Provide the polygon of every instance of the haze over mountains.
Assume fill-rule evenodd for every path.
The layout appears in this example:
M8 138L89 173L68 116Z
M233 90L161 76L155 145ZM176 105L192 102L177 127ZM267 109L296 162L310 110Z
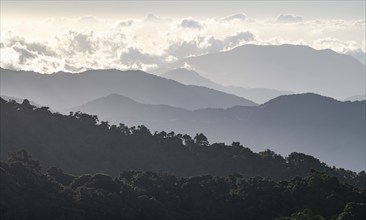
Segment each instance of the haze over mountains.
M1 95L22 99L26 98L38 104L66 114L70 111L80 111L98 115L100 119L130 125L144 125L153 130L186 133L193 135L202 131L213 142L227 142L238 141L258 152L269 148L284 155L296 151L312 154L331 165L357 170L364 169L365 123L365 102L343 102L311 93L296 95L280 96L292 92L318 92L322 94L329 94L341 100L356 94L364 94L365 66L349 56L341 55L329 50L318 51L308 47L292 45L268 46L245 45L232 50L219 53L187 58L175 63L176 67L187 65L199 72L177 69L163 74L164 78L140 71L98 70L91 70L76 74L61 72L45 75L34 72L16 71L1 69L0 91ZM241 85L237 87L221 85L213 81L229 85ZM264 103L258 106L255 102ZM257 89L248 89L244 86Z
M171 131L193 135L202 132L213 142L228 142L239 141L244 145L256 151L261 151L269 148L284 155L294 151L307 153L313 155L330 164L354 170L364 170L365 159L364 155L365 139L365 111L365 101L359 102L341 102L334 99L313 94L305 94L281 96L261 105L250 107L240 106L224 109L201 109L193 111L162 105L148 105L136 102L126 97L114 94L96 100L81 106L69 109L65 113L72 111L81 111L86 113L98 115L100 119L109 121L116 124L124 123L130 126L145 125L153 131Z
M293 94L289 91L281 91L272 89L260 88L246 88L231 86L223 86L208 79L203 77L193 70L189 70L184 68L179 68L167 72L161 75L162 77L174 80L187 85L193 85L202 86L229 93L237 95L241 97L247 98L257 103L263 103L281 95Z
M97 70L92 70L76 74L62 72L46 75L33 72L19 71L14 71L1 69L1 86L0 90L2 95L20 98L26 98L42 105L48 106L56 110L78 106L95 99L101 97L114 93L121 94L140 102L148 104L164 104L189 109L194 109L212 107L229 107L237 105L252 106L257 104L249 100L233 95L203 87L186 85L170 80L140 71Z
M267 150L257 153L237 142L229 144L217 143L209 143L203 133L192 136L170 132L151 132L146 126L130 127L122 124L115 126L102 122L98 122L97 117L80 112L64 115L57 113L52 113L45 108L38 108L29 104L29 101L24 101L20 104L13 101L8 102L0 98L1 104L1 112L0 117L1 133L0 158L4 160L7 152L15 152L22 149L17 155L21 159L34 167L41 168L35 163L30 163L30 157L24 150L29 152L43 163L45 168L54 166L61 167L67 172L74 174L97 173L101 172L112 175L117 175L122 171L134 170L167 172L180 176L205 175L216 175L220 176L233 174L248 177L260 176L272 178L277 181L290 179L295 177L308 175L312 169L323 172L336 177L341 181L356 186L365 187L365 172L357 173L347 170L330 167L312 156L301 153L293 152L284 158L271 150ZM4 164L0 163L3 169Z
M308 46L294 45L281 45L277 46L269 45L264 46L258 45L243 45L228 51L181 59L171 66L170 69L179 68L184 66L188 66L202 75L216 82L226 85L254 88L269 88L278 90L291 91L297 93L312 92L342 100L354 95L365 93L365 65L360 62L351 56L339 54L331 50L316 50Z

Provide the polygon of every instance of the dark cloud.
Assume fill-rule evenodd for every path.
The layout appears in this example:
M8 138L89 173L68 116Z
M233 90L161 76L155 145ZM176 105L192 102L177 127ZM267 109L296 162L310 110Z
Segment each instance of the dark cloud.
M80 72L84 70L86 69L84 68L80 68L79 66L79 68L72 65L73 64L66 64L68 63L64 64L64 69L68 72Z
M197 29L199 30L203 28L203 25L199 22L191 18L186 18L181 21L180 26L183 28Z
M200 54L201 49L198 46L199 42L196 41L198 40L192 40L190 41L178 41L170 45L168 49L167 48L166 53L173 56L177 58L181 58L189 56L194 55Z
M234 14L226 17L221 20L227 21L231 21L236 20L241 21L245 21L247 17L246 16L244 13L237 13L239 14Z
M246 31L248 32L240 32L234 35L226 37L224 40L224 43L225 47L230 48L234 47L238 45L242 42L254 41L255 39L255 37L253 33Z
M31 52L36 52L37 54L49 56L57 56L57 53L50 47L45 45L45 43L33 42L26 42L25 39L16 35L12 35L9 37L8 38L6 43L1 42L1 47L5 48L6 47L14 47L16 44L18 47L18 49L20 49L19 46L22 48L27 50Z
M128 48L127 52L122 52L120 56L120 61L124 64L128 66L131 66L142 63L143 64L154 64L158 65L162 63L162 62L159 56L141 52L139 49L130 47L132 48Z
M28 59L33 59L37 57L37 55L27 50L27 49L16 46L13 47L14 51L15 51L19 53L19 64L24 64L26 63Z
M84 23L87 24L95 24L99 22L97 18L96 17L91 15L86 15L88 16L83 16L78 18L77 21L78 22Z
M278 16L276 22L281 23L296 23L304 21L302 20L304 19L300 16L296 16L291 14L282 14Z
M90 34L81 33L74 31L69 31L67 34L60 37L56 37L56 38L60 44L60 46L59 46L62 51L68 55L74 55L81 52L82 53L87 53L91 54L95 52L97 50L98 42L94 40L93 39L93 32L88 33Z
M34 42L36 43L24 43L24 44L29 51L32 51L37 53L41 55L50 56L57 56L57 54L56 52L52 50L52 48L45 45L45 44L38 43Z
M161 22L162 20L162 19L151 13L150 13L145 17L144 21L146 22L150 22L152 23L157 22Z
M134 23L134 21L132 20L125 20L127 21L122 21L118 22L116 26L117 26L117 28L129 27L133 25Z

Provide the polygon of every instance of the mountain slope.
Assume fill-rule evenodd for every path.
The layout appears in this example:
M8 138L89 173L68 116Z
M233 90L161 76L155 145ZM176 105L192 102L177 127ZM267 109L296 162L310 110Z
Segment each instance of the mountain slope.
M296 93L313 92L342 100L355 94L365 94L365 65L348 55L342 55L330 50L316 50L306 46L294 45L267 46L253 45L244 45L231 50L218 53L186 58L176 62L171 68L177 68L188 65L205 77L224 84L253 88L270 88L287 91L292 91Z
M44 164L32 158L26 151L19 151L10 155L7 161L0 161L1 172L0 191L0 199L2 220L19 219L20 209L23 219L77 219L81 220L100 219L127 219L131 220L156 219L186 220L191 219L222 219L239 220L244 218L249 220L268 219L275 219L288 220L295 216L302 216L296 219L343 219L349 216L353 217L348 219L365 219L366 197L366 190L341 183L337 178L315 171L303 178L297 177L287 181L276 182L270 179L261 177L247 178L239 174L224 176L210 176L178 177L170 174L147 171L129 171L121 172L116 178L105 174L97 173L77 176L66 173L60 167L53 167L44 172L41 168Z
M61 167L67 172L74 174L97 173L101 172L117 176L121 171L134 170L168 172L180 176L205 175L228 175L234 173L239 173L247 177L260 176L270 177L276 180L287 180L297 176L305 176L313 169L335 176L341 181L355 185L365 187L365 173L358 174L350 171L330 167L311 156L300 153L292 153L285 158L269 150L258 153L254 152L237 142L230 145L219 143L210 144L203 134L192 136L164 132L152 133L145 126L127 127L125 125L111 126L104 122L99 122L96 117L78 112L73 114L65 115L50 112L45 107L37 108L25 101L21 104L0 99L0 143L0 158L5 158L7 153L23 149L29 152L36 158L41 161L45 168L54 166ZM39 164L30 162L29 157L20 151L19 158L39 170ZM24 173L23 170L16 169L17 173ZM127 98L121 97L124 101L131 102Z
M292 92L286 91L281 91L272 89L258 88L247 88L231 86L223 86L216 83L200 75L196 72L192 70L188 70L183 68L178 68L180 69L175 69L167 72L161 75L161 76L165 78L174 80L187 85L193 85L202 86L206 87L236 95L245 98L252 100L257 103L263 103L269 101L269 100L282 95L292 94Z
M174 80L186 85L195 85L202 86L215 89L220 89L224 86L222 86L208 79L203 77L193 70L189 70L184 68L177 68L179 69L174 69L164 73L160 76L165 78Z
M177 82L140 71L97 70L92 70L76 74L62 72L46 75L33 72L13 71L1 69L1 73L0 91L2 95L11 96L19 98L26 98L42 105L48 106L56 110L80 105L92 100L114 93L127 96L139 102L151 104L163 104L190 109L195 109L209 107L229 107L237 105L256 105L255 103L240 97L211 89L201 87L184 85Z
M269 148L284 155L294 151L299 151L314 155L329 164L356 170L364 169L365 159L364 155L365 137L365 102L344 102L314 94L293 95L281 96L261 105L252 107L238 106L226 109L202 109L190 111L163 106L157 106L142 104L120 102L118 97L113 96L94 101L72 109L74 111L80 110L84 112L97 115L103 120L107 120L116 124L123 122L130 126L135 126L141 124L147 125L152 131L158 130L172 131L194 135L201 132L205 133L210 140L230 143L234 141L239 141L257 151Z
M152 122L166 122L189 118L192 113L191 111L179 108L177 108L165 105L157 105L145 104L139 103L127 97L116 94L112 94L105 97L100 98L87 103L81 106L64 110L65 113L79 111L89 113L95 115L99 115L104 116L102 120L117 122L115 123L122 122L128 125L145 125L149 127ZM157 124L153 127L159 127Z

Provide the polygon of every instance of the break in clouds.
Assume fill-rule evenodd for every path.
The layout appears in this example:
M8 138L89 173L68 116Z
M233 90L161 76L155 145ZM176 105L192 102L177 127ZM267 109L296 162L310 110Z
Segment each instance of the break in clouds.
M164 18L151 14L141 19L132 19L116 21L108 21L92 16L85 16L78 18L52 18L37 24L27 23L16 26L10 26L1 29L1 67L12 69L32 70L44 73L50 73L59 71L78 72L87 69L132 69L140 69L148 71L164 66L181 58L228 50L244 44L275 45L287 43L294 44L308 45L317 49L331 49L341 53L348 54L360 60L364 60L366 48L364 38L365 20L350 21L338 20L316 20L308 21L300 16L291 14L282 14L277 17L265 20L256 20L247 16L243 13L238 13L221 18L199 19L189 17L180 19ZM348 34L359 36L357 40L345 40Z

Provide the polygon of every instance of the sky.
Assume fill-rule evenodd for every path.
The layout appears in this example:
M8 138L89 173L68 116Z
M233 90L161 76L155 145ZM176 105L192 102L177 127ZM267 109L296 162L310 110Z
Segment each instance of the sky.
M337 52L350 55L364 62L366 49L365 38L365 1L1 1L1 23L0 27L1 67L13 69L32 70L44 73L50 73L60 71L77 72L87 69L128 69L132 68L150 71L187 56L194 56L228 50L244 44L277 45L285 43L307 45L316 49L331 49Z

